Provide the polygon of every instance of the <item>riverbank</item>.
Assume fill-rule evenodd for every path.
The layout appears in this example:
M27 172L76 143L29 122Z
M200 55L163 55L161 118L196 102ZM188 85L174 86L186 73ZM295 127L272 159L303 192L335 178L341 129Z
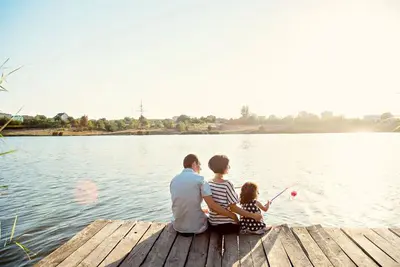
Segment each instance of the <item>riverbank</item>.
M24 136L98 136L129 135L190 135L213 134L293 134L324 133L344 133L367 132L394 132L390 129L359 128L341 127L336 128L328 127L304 127L300 128L272 126L265 126L261 127L257 126L225 126L214 129L200 128L184 131L180 131L173 129L163 129L127 130L110 132L108 131L89 131L91 130L84 131L77 129L16 129L7 129L2 132L3 136L13 137Z

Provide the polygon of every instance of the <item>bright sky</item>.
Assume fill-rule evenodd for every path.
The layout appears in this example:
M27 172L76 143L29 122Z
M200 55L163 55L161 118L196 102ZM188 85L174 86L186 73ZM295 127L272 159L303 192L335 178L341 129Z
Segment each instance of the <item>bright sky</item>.
M262 115L279 115L296 114L302 110L318 113L327 109L348 116L381 113L387 111L400 115L400 0L258 0L248 1L236 0L202 1L173 0L117 1L99 0L93 1L71 0L1 0L0 5L0 24L1 30L0 61L10 57L9 68L25 66L7 80L8 93L1 93L0 110L12 113L24 106L22 114L43 114L50 117L62 111L76 117L85 114L92 118L122 118L126 116L139 116L138 109L142 98L147 118L170 117L181 114L196 116L212 114L222 117L239 117L241 105L247 104L252 112Z

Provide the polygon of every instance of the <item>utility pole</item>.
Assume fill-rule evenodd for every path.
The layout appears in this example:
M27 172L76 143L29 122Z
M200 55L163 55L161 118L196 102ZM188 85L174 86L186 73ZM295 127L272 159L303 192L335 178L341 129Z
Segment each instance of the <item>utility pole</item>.
M144 114L143 116L144 112L142 100L141 100L139 112L140 112L140 118L143 118L144 116Z
M145 120L144 113L143 103L141 99L140 107L138 111L140 112L139 123L139 129L142 129L144 118Z

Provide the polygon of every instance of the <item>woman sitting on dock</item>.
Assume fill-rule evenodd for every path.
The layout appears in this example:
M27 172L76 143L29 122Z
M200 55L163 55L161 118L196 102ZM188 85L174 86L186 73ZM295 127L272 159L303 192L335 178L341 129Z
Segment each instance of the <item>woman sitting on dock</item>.
M236 215L220 205L213 200L212 193L209 184L205 181L204 177L200 175L201 165L199 160L195 154L189 154L184 158L183 163L184 170L173 178L170 184L170 189L172 204L172 211L174 219L172 223L175 230L182 235L186 236L190 236L194 234L199 234L205 232L208 228L207 215L201 210L201 204L203 200L206 202L210 210L213 210L213 214L220 214L227 218L231 217L233 222L234 221L238 222Z
M211 190L213 200L222 207L242 216L253 219L257 221L261 221L263 216L259 213L254 213L246 211L237 206L239 202L238 196L234 189L233 184L228 180L224 179L224 175L227 174L230 167L228 157L224 155L214 155L209 161L208 165L215 175L213 179L209 183ZM209 211L209 222L211 225L211 230L224 234L235 233L239 233L240 227L236 220L211 210Z

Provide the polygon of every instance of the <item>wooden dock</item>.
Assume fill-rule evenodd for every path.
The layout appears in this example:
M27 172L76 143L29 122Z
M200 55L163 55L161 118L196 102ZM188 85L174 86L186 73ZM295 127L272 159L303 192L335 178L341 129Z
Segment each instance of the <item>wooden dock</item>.
M192 267L211 266L315 266L400 266L400 228L380 228L376 229L366 228L324 228L320 226L300 227L293 227L283 226L275 227L264 236L248 235L230 235L220 236L215 233L208 232L192 237L184 237L176 233L170 224L143 222L96 220L63 245L35 265L38 266L57 266L61 267L88 266L106 266L111 267L124 266L171 266L175 267L186 266Z

